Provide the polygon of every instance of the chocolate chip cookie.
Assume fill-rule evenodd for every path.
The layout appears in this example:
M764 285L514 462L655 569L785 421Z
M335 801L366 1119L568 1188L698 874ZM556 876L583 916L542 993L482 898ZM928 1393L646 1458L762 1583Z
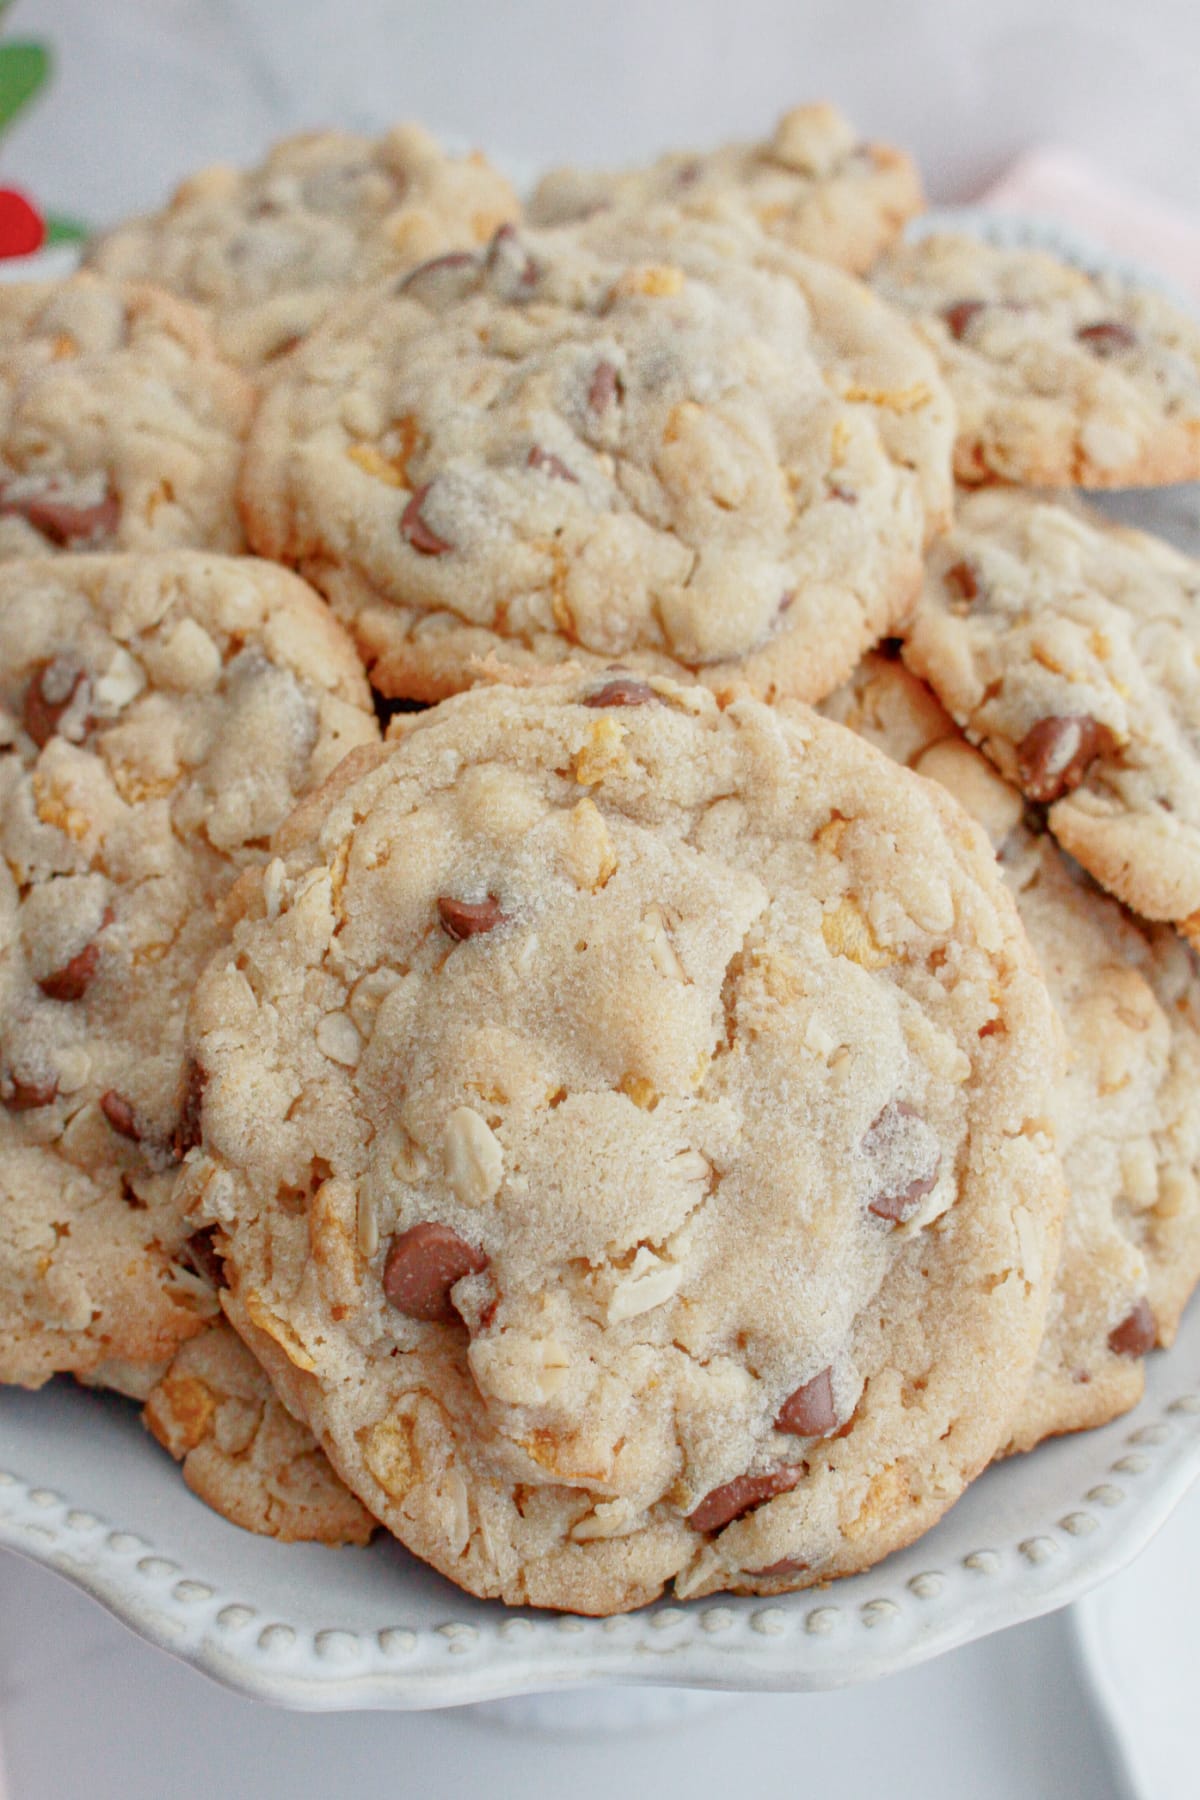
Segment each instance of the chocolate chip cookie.
M392 725L395 741L348 764L282 828L272 863L245 876L233 943L201 977L188 1020L201 1135L180 1176L192 1223L221 1230L230 1317L361 1500L414 1551L473 1593L596 1614L644 1604L673 1577L677 1594L783 1591L866 1566L931 1525L1007 1437L1042 1333L1065 1195L1043 1104L1058 1075L1059 1043L1048 998L983 835L948 798L806 708L717 701L701 687L625 673L474 691Z
M81 274L63 282L0 286L0 558L67 550L165 551L183 547L237 552L244 542L235 504L236 477L254 398L247 380L218 357L202 317L195 309L153 288Z
M604 211L637 212L664 202L705 218L744 210L763 230L792 247L857 273L865 272L924 204L919 174L909 156L892 147L863 141L843 114L830 104L809 104L786 112L767 141L730 144L710 153L672 152L649 166L618 171L552 170L538 185L529 204L530 223L553 226L576 222Z
M351 627L383 693L432 701L470 685L482 663L529 670L564 661L600 671L612 663L699 680L722 694L748 688L763 696L819 697L847 675L857 655L906 616L917 588L923 543L949 516L952 415L932 359L905 325L848 276L741 227L705 225L664 210L634 223L602 217L582 233L501 231L485 252L440 257L325 326L278 371L253 430L241 488L248 533L260 552L299 566Z
M1171 921L1195 941L1200 940L1200 679L1195 645L1200 624L1200 565L1156 538L1108 525L1092 512L1003 489L974 494L960 508L953 531L932 552L925 587L904 647L905 660L932 686L957 722L1029 799L1048 808L1049 825L1061 844L1103 885L1148 920Z
M378 737L364 676L350 644L316 595L288 572L254 561L183 552L158 557L66 556L0 564L0 1322L0 1380L35 1386L62 1369L111 1379L130 1391L217 1311L202 1246L172 1200L178 1164L194 1135L200 1089L183 1071L183 1016L199 967L222 939L222 913L239 872L263 861L271 834L294 805L352 747Z
M479 155L449 156L428 133L414 125L400 125L376 139L343 132L315 132L276 143L262 164L246 171L214 166L187 179L164 211L120 225L89 247L88 261L106 274L157 282L205 309L222 350L231 360L255 370L284 352L336 304L361 287L449 249L485 242L502 222L517 217L520 208L510 184Z
M1144 923L1096 889L1046 832L1031 827L1019 796L963 737L932 693L898 662L873 655L822 709L953 793L989 832L1066 1033L1072 1058L1053 1105L1070 1202L1045 1337L1010 1447L1027 1450L1051 1433L1094 1427L1137 1404L1143 1388L1142 1358L1156 1343L1169 1344L1200 1271L1200 986L1195 956L1172 930Z
M149 1395L143 1416L151 1432L181 1465L187 1487L218 1513L240 1527L285 1542L319 1542L332 1545L368 1543L377 1524L338 1478L310 1432L287 1412L272 1390L264 1372L229 1325L222 1320L184 1343Z
M954 470L960 482L1113 488L1200 479L1200 322L1162 296L1103 274L1089 274L1042 250L997 247L966 235L939 233L892 250L871 276L877 291L907 315L936 353L959 414Z

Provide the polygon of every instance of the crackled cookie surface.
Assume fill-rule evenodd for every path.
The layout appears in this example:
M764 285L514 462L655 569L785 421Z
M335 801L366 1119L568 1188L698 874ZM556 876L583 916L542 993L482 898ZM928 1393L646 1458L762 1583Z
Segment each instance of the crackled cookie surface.
M675 1577L677 1594L790 1588L865 1566L933 1523L1006 1437L1041 1337L1064 1195L1042 1108L1057 1071L1058 1043L1048 999L982 833L941 795L809 711L738 700L723 712L703 689L610 675L547 687L479 689L405 723L396 742L352 759L279 835L276 860L244 882L233 946L201 978L188 1022L202 1139L180 1178L193 1220L220 1228L230 1286L223 1303L290 1406L308 1419L349 1487L411 1548L474 1593L600 1614L644 1603Z
M420 127L403 124L375 139L342 132L315 132L282 140L254 170L213 167L188 178L162 212L121 225L95 242L88 252L90 264L108 274L157 282L207 310L224 354L254 369L287 350L337 302L361 287L446 250L482 242L520 209L511 185L479 155L450 156Z
M948 516L951 415L932 359L900 321L842 273L772 243L750 227L708 227L665 209L637 223L602 217L584 233L502 231L484 254L439 259L329 324L281 368L256 422L243 480L244 511L254 546L308 573L352 627L383 693L433 700L471 684L483 659L529 668L563 661L693 675L723 693L744 685L764 696L819 697L847 674L857 654L907 614L917 587L922 543Z
M163 1363L217 1308L204 1259L171 1200L177 1165L193 1131L196 1099L183 1082L183 1013L199 968L221 938L221 907L240 870L263 859L268 839L298 797L327 774L346 750L378 735L364 678L351 646L317 597L290 573L249 560L180 553L159 557L58 557L0 564L0 1270L0 1380L35 1385L64 1369L138 1390L138 1372Z
M931 555L926 584L904 647L905 661L931 684L955 719L1029 799L1048 806L1049 825L1059 841L1098 881L1148 920L1171 921L1195 941L1200 935L1200 671L1200 565L1156 538L1106 524L1096 514L997 489L970 497L960 506L954 529Z
M231 1327L222 1320L184 1343L148 1397L143 1417L150 1431L181 1465L187 1486L219 1514L245 1529L286 1542L367 1543L377 1524L338 1478L311 1433L284 1409L263 1371Z
M0 558L66 551L163 551L187 547L233 552L244 546L235 504L236 479L254 395L245 378L219 358L200 313L156 289L80 274L65 282L0 285Z
M1010 1447L1026 1450L1050 1433L1096 1426L1137 1403L1143 1387L1141 1358L1157 1343L1169 1344L1200 1270L1200 989L1195 957L1172 930L1140 921L1095 888L1046 833L1029 829L1020 797L964 739L931 692L898 662L872 655L823 710L953 793L989 832L1066 1033L1071 1061L1053 1105L1070 1202L1045 1337Z
M764 142L731 144L709 153L673 152L648 166L618 171L554 170L542 179L529 202L529 217L533 224L555 226L576 222L608 210L636 212L664 201L703 217L745 209L763 230L792 247L857 273L865 272L924 203L918 172L908 156L892 147L862 141L849 121L832 105L814 104L794 108L781 118L771 137Z
M910 317L937 355L959 414L954 473L961 482L1108 488L1200 479L1200 322L1155 292L1129 286L1110 276L1090 275L1042 250L994 247L969 236L945 233L896 247L871 275L876 290Z

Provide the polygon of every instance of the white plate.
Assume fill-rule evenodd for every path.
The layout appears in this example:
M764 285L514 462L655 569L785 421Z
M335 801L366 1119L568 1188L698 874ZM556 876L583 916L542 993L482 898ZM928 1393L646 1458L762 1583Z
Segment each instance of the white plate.
M58 1382L34 1395L0 1387L0 1541L80 1585L140 1635L242 1693L296 1708L418 1710L602 1682L761 1690L812 1690L876 1678L1070 1602L1133 1559L1200 1474L1200 1308L1191 1308L1172 1353L1150 1358L1146 1398L1135 1413L1099 1431L1051 1444L987 1472L931 1534L868 1573L819 1590L771 1600L731 1598L659 1606L604 1622L507 1610L466 1596L386 1539L362 1551L277 1545L232 1528L191 1496L127 1403ZM1111 497L1105 508L1200 552L1200 488ZM1009 219L985 229L1010 241L1047 243L1086 267L1114 267L1114 260L1061 230ZM985 231L984 215L939 214L939 222Z
M387 1540L364 1550L275 1545L229 1526L184 1490L176 1469L144 1432L132 1405L58 1382L35 1394L0 1389L0 1542L54 1569L89 1592L138 1633L241 1692L296 1707L424 1709L566 1686L619 1682L769 1690L816 1689L874 1678L1069 1602L1132 1559L1200 1474L1200 1306L1192 1307L1173 1352L1150 1358L1147 1396L1138 1411L1102 1430L1052 1444L988 1471L932 1533L874 1570L823 1590L768 1600L728 1597L652 1608L605 1622L518 1611L467 1597Z

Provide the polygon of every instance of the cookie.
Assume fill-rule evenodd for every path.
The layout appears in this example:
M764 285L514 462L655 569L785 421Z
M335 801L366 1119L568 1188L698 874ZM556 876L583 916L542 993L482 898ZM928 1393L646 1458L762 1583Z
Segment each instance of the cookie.
M198 984L188 1022L203 1141L180 1176L191 1218L223 1233L229 1316L360 1500L414 1551L472 1593L601 1615L648 1602L673 1578L680 1597L727 1589L772 1593L864 1567L930 1526L1006 1438L1042 1333L1064 1195L1042 1108L1059 1059L1051 1006L982 833L939 792L807 709L736 700L723 711L703 688L622 676L475 691L391 726L397 740L346 765L280 832L276 862L246 878L243 919Z
M718 692L817 698L846 676L859 652L907 615L917 587L923 542L949 514L952 417L932 359L906 327L851 278L742 228L706 226L664 210L635 225L603 217L584 233L502 231L483 254L438 259L329 323L279 369L252 433L241 489L248 533L260 552L294 564L323 590L352 629L383 694L433 701L468 686L488 659L506 668L627 666L702 681Z
M907 314L936 354L959 414L954 473L967 486L996 482L1105 489L1200 479L1200 321L1152 290L1132 286L1109 275L1087 273L1042 250L997 247L966 235L939 233L894 249L872 274L873 285L890 303Z
M218 357L201 314L167 293L82 273L64 282L0 285L0 558L66 551L166 551L188 547L234 553L244 546L235 501L236 477L254 398L250 383Z
M377 1524L339 1480L311 1433L288 1413L273 1392L265 1374L229 1325L221 1321L184 1343L149 1396L143 1417L154 1438L182 1465L183 1477L191 1491L230 1522L257 1534L288 1542L320 1542L328 1545L367 1544Z
M789 110L765 142L730 144L710 153L674 152L647 166L619 171L553 170L540 181L528 205L531 224L553 226L577 222L603 211L637 212L664 202L705 218L744 211L766 232L791 247L856 273L865 273L924 204L919 174L911 159L898 149L862 141L849 121L831 104L812 104Z
M155 1370L217 1310L204 1249L172 1200L177 1165L193 1131L198 1094L184 1082L183 1016L199 968L222 939L222 909L241 870L264 861L267 840L300 795L326 775L348 748L378 736L364 677L351 646L316 595L288 572L253 561L182 552L158 557L65 556L0 564L0 1301L0 1380L36 1386L58 1371L99 1372L130 1392L138 1369Z
M1200 943L1200 675L1200 564L1147 534L1111 526L1079 506L1055 505L1035 496L995 489L966 499L952 531L932 554L924 590L904 647L905 660L932 686L955 719L1029 799L1048 808L1049 825L1059 841L1098 881L1146 919L1169 922Z
M87 261L106 274L157 282L206 310L225 356L254 370L286 351L332 308L363 286L450 249L482 243L504 222L519 216L519 204L511 185L479 155L450 156L420 127L402 124L376 139L338 131L305 134L283 140L252 170L212 167L187 179L163 211L119 226L90 245Z
M1049 1434L1098 1426L1137 1403L1143 1390L1143 1356L1157 1342L1169 1345L1200 1270L1200 984L1195 957L1172 930L1140 921L1094 886L1046 832L1030 828L1019 796L964 739L931 692L897 661L872 655L823 710L953 793L989 832L1065 1031L1072 1058L1053 1105L1070 1201L1046 1332L1010 1447L1027 1450Z

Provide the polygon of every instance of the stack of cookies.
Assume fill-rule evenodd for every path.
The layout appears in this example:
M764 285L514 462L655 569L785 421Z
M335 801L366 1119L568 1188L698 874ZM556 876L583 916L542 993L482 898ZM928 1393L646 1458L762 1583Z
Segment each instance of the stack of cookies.
M1200 564L1088 511L1073 490L1200 479L1200 326L1162 299L1035 254L944 234L901 240L923 199L912 162L812 105L785 116L769 139L611 174L550 173L526 205L481 157L450 157L421 130L289 140L254 171L198 174L162 212L112 231L68 281L0 291L0 1381L36 1386L59 1373L134 1396L193 1490L238 1524L281 1538L362 1543L379 1524L471 1593L595 1614L724 1590L771 1595L865 1568L930 1527L992 1459L1133 1406L1147 1352L1170 1343L1200 1267L1200 603Z

